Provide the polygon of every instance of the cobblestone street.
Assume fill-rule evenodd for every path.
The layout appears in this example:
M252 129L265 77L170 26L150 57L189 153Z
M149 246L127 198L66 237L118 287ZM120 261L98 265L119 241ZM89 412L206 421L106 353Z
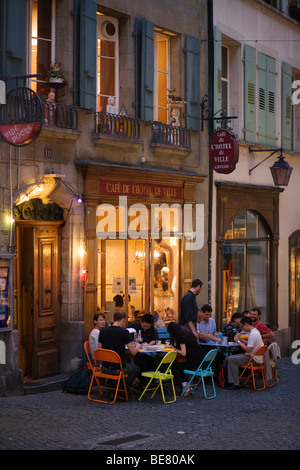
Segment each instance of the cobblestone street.
M300 386L300 365L293 365L289 357L278 361L278 368L280 379L276 386L262 391L254 391L251 385L239 390L230 391L217 387L217 395L215 399L205 401L201 386L191 397L179 398L175 404L164 405L159 393L150 402L147 397L140 403L137 399L127 402L119 401L112 406L89 401L86 396L76 396L60 391L13 397L0 398L0 450L43 450L112 450L116 452L122 450L182 451L193 450L256 449L293 450L300 449L300 410L299 406Z

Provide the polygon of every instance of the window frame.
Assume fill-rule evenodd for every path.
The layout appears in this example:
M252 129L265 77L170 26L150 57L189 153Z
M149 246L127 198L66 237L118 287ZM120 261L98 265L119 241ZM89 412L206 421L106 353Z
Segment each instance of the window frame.
M154 65L153 69L154 81L154 85L153 108L153 121L158 121L158 109L164 109L168 112L167 101L167 90L165 91L165 95L166 103L165 108L160 107L158 104L159 99L158 98L158 73L162 73L158 69L158 45L157 40L159 36L166 38L168 42L167 45L167 55L168 53L167 62L167 73L166 71L167 79L167 88L170 88L170 57L171 51L170 36L154 29ZM168 122L164 123L168 125Z
M28 11L28 17L27 21L28 25L28 36L27 59L27 74L30 75L32 74L32 43L33 39L32 30L32 20L33 4L33 0L29 0ZM51 63L47 64L48 70L51 64L55 61L56 41L56 37L55 33L56 27L56 0L51 0L52 4L51 11L52 12L51 17ZM29 78L29 84L30 88L33 88L33 83L44 83L48 85L48 82L44 80Z

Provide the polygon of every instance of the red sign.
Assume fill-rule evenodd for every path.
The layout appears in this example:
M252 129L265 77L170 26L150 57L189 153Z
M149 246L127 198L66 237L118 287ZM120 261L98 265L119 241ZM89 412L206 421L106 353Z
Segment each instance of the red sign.
M113 195L122 195L136 197L158 198L171 199L182 199L182 188L177 186L171 186L159 185L144 183L137 183L122 181L100 181L100 194Z
M11 124L0 125L0 131L4 139L9 143L13 145L18 145L22 144L25 145L31 142L35 137L37 133L40 129L40 123L33 123Z
M220 129L213 134L210 144L209 157L210 155L210 161L214 170L218 173L228 174L234 171L239 158L239 148L238 141L234 138L233 134L228 131L224 129Z

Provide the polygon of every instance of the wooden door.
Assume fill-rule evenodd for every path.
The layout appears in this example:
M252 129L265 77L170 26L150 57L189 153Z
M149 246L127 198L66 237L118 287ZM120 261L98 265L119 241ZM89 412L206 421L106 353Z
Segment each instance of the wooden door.
M47 224L46 226L34 226L34 281L33 304L33 378L39 378L54 375L59 373L59 335L60 313L60 304L59 300L60 292L60 268L59 264L60 256L60 228L56 226L52 226Z

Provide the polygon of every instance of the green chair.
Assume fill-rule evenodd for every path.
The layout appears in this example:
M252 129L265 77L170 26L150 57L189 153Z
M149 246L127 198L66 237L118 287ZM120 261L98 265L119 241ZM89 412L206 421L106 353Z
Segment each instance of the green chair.
M174 377L171 371L171 367L176 357L177 353L176 351L169 351L163 358L155 371L150 371L142 372L141 376L150 378L150 379L142 393L139 398L139 402L141 400L146 391L153 391L152 395L150 398L151 400L160 386L164 403L169 404L167 403L172 403L176 401L176 396L173 379ZM163 386L163 381L167 380L171 381L173 394L173 399L169 401L166 401ZM157 380L158 384L153 388L149 388L153 380ZM161 372L161 369L164 369L164 366L167 366L165 370Z
M208 399L215 398L216 394L214 382L214 372L211 367L214 360L218 352L218 349L211 349L206 355L198 367L197 370L193 371L184 369L184 374L191 375L189 382L183 390L181 396L183 396L186 390L191 384L193 380L199 377L198 381L194 387L194 391L196 389L200 382L202 382L203 389L205 398ZM213 391L212 395L208 397L206 391L205 383L204 379L207 377L211 377Z

